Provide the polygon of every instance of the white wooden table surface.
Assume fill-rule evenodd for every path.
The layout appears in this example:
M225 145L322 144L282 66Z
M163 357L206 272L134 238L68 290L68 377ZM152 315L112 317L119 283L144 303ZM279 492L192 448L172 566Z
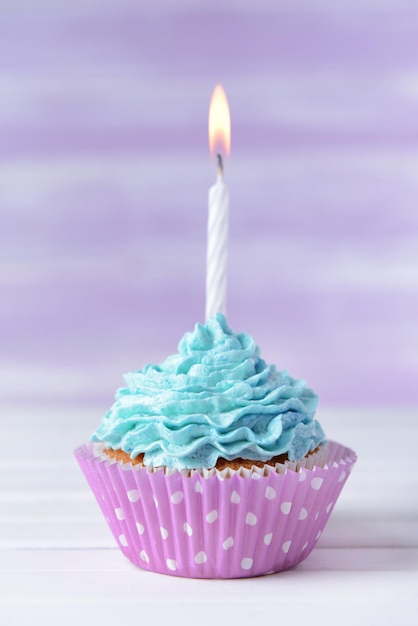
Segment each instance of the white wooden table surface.
M290 623L295 624L380 624L418 623L418 467L416 453L418 430L417 411L394 411L341 409L322 411L320 419L331 438L350 446L358 453L359 459L317 547L306 561L291 571L255 579L197 581L153 574L135 568L118 550L72 454L73 448L86 439L101 417L93 408L35 410L6 407L3 414L13 426L4 432L4 445L0 462L0 625L73 623L112 624L121 619L134 623L184 625L229 623L244 624Z

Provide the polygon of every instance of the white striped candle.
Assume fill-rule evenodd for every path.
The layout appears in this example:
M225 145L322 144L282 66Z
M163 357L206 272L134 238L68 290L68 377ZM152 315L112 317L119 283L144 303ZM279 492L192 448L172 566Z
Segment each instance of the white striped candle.
M229 191L223 180L223 171L221 158L218 156L219 163L217 181L209 190L209 201L207 247L206 301L206 319L219 312L226 314L227 267L228 235Z
M223 169L222 156L218 154L218 169L217 182L209 189L209 198L207 254L206 295L206 320L217 313L226 313L227 265L228 233L229 191L223 180ZM217 85L212 96L209 111L209 141L210 151L213 156L218 146L229 156L231 129L229 105L224 91L221 85Z

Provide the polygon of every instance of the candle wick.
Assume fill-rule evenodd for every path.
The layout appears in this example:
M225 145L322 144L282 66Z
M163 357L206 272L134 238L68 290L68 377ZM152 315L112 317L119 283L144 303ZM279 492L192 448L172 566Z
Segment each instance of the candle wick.
M221 154L217 154L218 170L218 176L222 177L223 175L223 163Z

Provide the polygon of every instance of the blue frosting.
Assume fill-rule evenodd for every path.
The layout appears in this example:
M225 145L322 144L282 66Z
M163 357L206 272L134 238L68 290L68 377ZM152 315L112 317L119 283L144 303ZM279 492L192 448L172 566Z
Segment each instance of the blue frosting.
M150 466L165 466L178 469L189 468L212 468L220 457L230 460L238 457L263 461L287 452L289 460L299 460L326 440L319 422L314 419L318 398L306 385L304 381L291 378L286 371L278 372L274 365L268 365L259 357L259 349L250 336L244 333L234 333L228 326L224 315L216 314L205 325L197 324L194 332L185 334L179 344L178 353L169 357L160 365L148 365L142 370L125 375L126 387L118 390L113 405L92 437L94 441L103 441L108 448L121 449L133 458L144 452L144 464Z

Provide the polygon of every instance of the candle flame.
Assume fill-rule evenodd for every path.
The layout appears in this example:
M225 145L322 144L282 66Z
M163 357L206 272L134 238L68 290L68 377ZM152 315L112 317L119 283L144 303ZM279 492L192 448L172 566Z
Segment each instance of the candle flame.
M212 157L218 152L224 152L228 157L230 153L231 135L231 126L229 106L225 92L222 86L219 83L215 88L211 100L209 110L209 146Z

